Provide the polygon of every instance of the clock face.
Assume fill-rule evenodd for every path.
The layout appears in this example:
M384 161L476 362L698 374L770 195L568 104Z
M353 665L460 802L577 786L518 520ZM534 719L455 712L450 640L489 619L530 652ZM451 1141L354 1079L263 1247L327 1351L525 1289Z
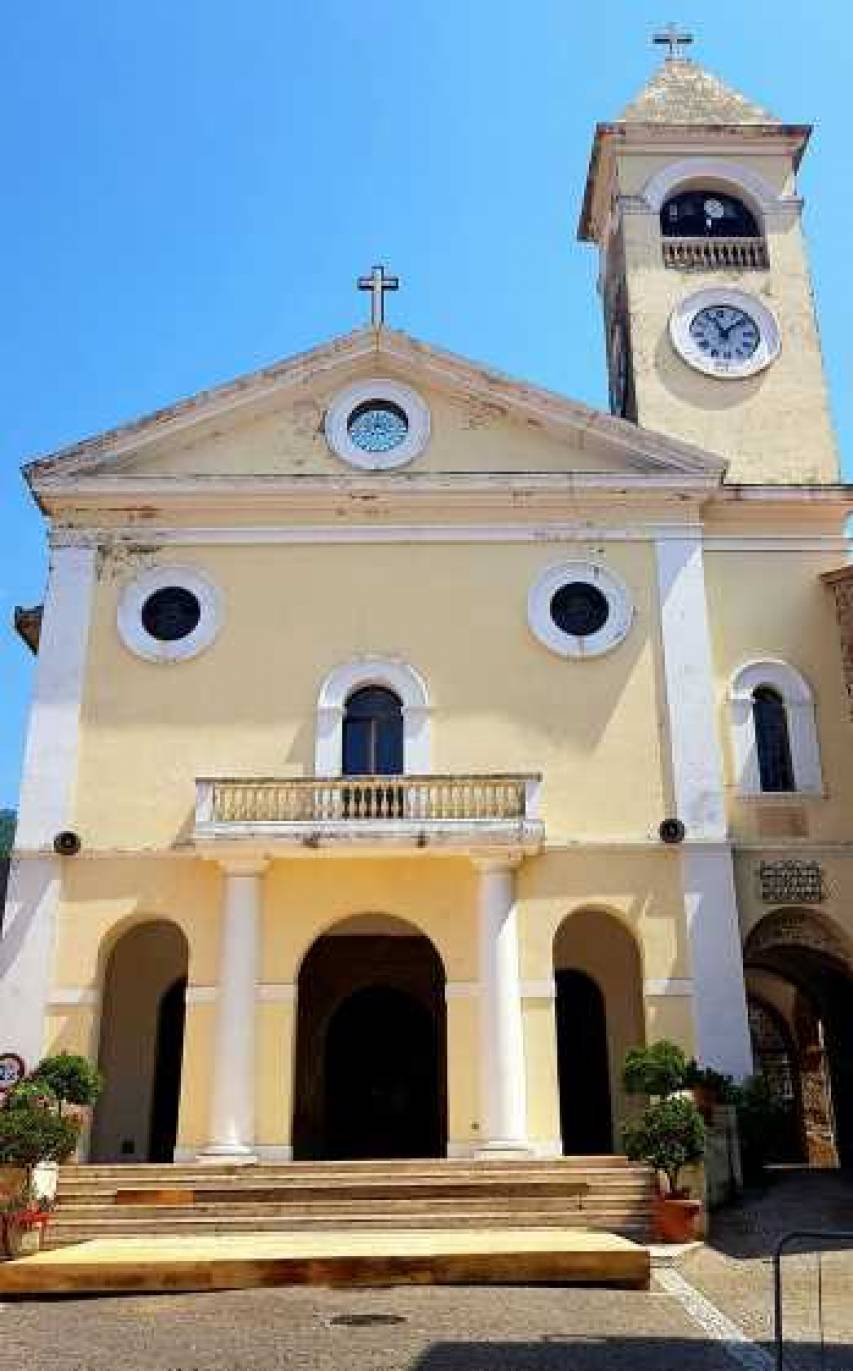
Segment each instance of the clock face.
M758 348L761 338L759 325L745 310L735 305L719 304L701 309L694 315L689 327L689 334L697 349L708 358L730 363L742 363L752 358Z
M775 316L762 300L745 292L726 288L699 291L681 301L672 312L669 326L672 343L683 361L695 369L723 380L739 380L756 374L774 362L779 355L781 344L779 326Z

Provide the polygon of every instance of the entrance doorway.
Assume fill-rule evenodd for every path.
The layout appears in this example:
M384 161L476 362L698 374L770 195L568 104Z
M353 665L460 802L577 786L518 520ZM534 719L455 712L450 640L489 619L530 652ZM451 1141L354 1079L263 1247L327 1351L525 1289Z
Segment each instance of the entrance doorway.
M119 938L109 956L105 970L98 1060L106 1085L94 1113L90 1157L95 1162L172 1162L177 1135L183 1049L188 949L182 930L168 921L154 921L133 927Z
M602 1155L612 1153L618 1145L622 1123L628 1115L628 1103L621 1085L622 1064L627 1048L644 1043L644 1019L640 959L637 944L630 931L612 914L594 909L574 912L560 925L554 938L555 1021L562 1149L565 1155Z
M370 986L352 993L336 1010L328 1026L325 1057L326 1150L334 1158L424 1157L440 1155L439 1118L436 1106L438 1064L436 1036L431 1011L410 993L386 986Z
M603 994L595 981L583 971L564 970L556 972L556 1017L561 1129L564 1155L607 1154L613 1150L613 1132L609 1074L606 1013Z
M315 943L303 961L298 980L295 1099L293 1141L295 1159L346 1159L434 1157L446 1154L446 1019L443 965L430 941L401 920L367 917L347 921Z

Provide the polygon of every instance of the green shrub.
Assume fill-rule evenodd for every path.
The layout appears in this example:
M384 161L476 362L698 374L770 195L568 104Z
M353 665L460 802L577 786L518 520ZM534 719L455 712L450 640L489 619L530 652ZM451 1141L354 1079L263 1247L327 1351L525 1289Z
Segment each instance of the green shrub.
M664 1098L683 1088L687 1070L687 1060L683 1051L675 1044L667 1040L662 1040L646 1047L630 1048L626 1054L623 1069L623 1081L625 1090L631 1094L647 1095Z
M83 1056L63 1052L46 1058L39 1063L27 1079L30 1083L46 1084L52 1091L58 1101L58 1112L62 1114L62 1106L67 1103L82 1106L91 1106L96 1102L103 1088L103 1081L100 1072Z
M686 1087L704 1087L714 1091L720 1103L736 1103L737 1089L733 1077L710 1067L703 1067L693 1058L687 1064L683 1082Z
M71 1156L77 1144L80 1128L79 1121L40 1108L21 1107L0 1109L0 1164L31 1168L43 1162L63 1162Z
M38 1081L31 1078L25 1078L10 1089L6 1095L3 1105L5 1110L36 1109L59 1112L59 1103L55 1093L46 1081Z
M656 1101L647 1107L638 1121L627 1123L623 1128L623 1145L628 1158L638 1161L645 1161L667 1176L670 1194L677 1195L679 1175L684 1166L701 1158L704 1153L705 1130L702 1118L692 1100L678 1095Z

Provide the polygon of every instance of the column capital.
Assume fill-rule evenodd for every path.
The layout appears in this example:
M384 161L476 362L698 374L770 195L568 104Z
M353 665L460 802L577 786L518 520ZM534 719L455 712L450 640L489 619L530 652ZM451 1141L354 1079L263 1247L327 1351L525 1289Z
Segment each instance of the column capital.
M479 851L474 849L468 855L474 867L481 872L509 872L519 867L524 859L524 854L513 850L504 851L490 850Z
M224 855L212 857L225 875L242 876L262 876L270 865L269 859L263 857L243 856L228 856Z

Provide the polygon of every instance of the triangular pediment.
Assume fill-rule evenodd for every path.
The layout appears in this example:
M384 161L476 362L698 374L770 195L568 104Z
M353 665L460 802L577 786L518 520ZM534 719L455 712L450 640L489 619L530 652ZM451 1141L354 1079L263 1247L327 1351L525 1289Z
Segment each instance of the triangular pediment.
M400 472L398 478L583 474L719 479L725 464L717 457L537 387L520 382L389 329L367 328L198 395L28 465L25 475L40 497L55 491L143 483L163 489L174 482L347 477L354 471L331 450L324 429L324 417L337 392L354 383L382 377L414 387L431 412L431 436L426 448Z

